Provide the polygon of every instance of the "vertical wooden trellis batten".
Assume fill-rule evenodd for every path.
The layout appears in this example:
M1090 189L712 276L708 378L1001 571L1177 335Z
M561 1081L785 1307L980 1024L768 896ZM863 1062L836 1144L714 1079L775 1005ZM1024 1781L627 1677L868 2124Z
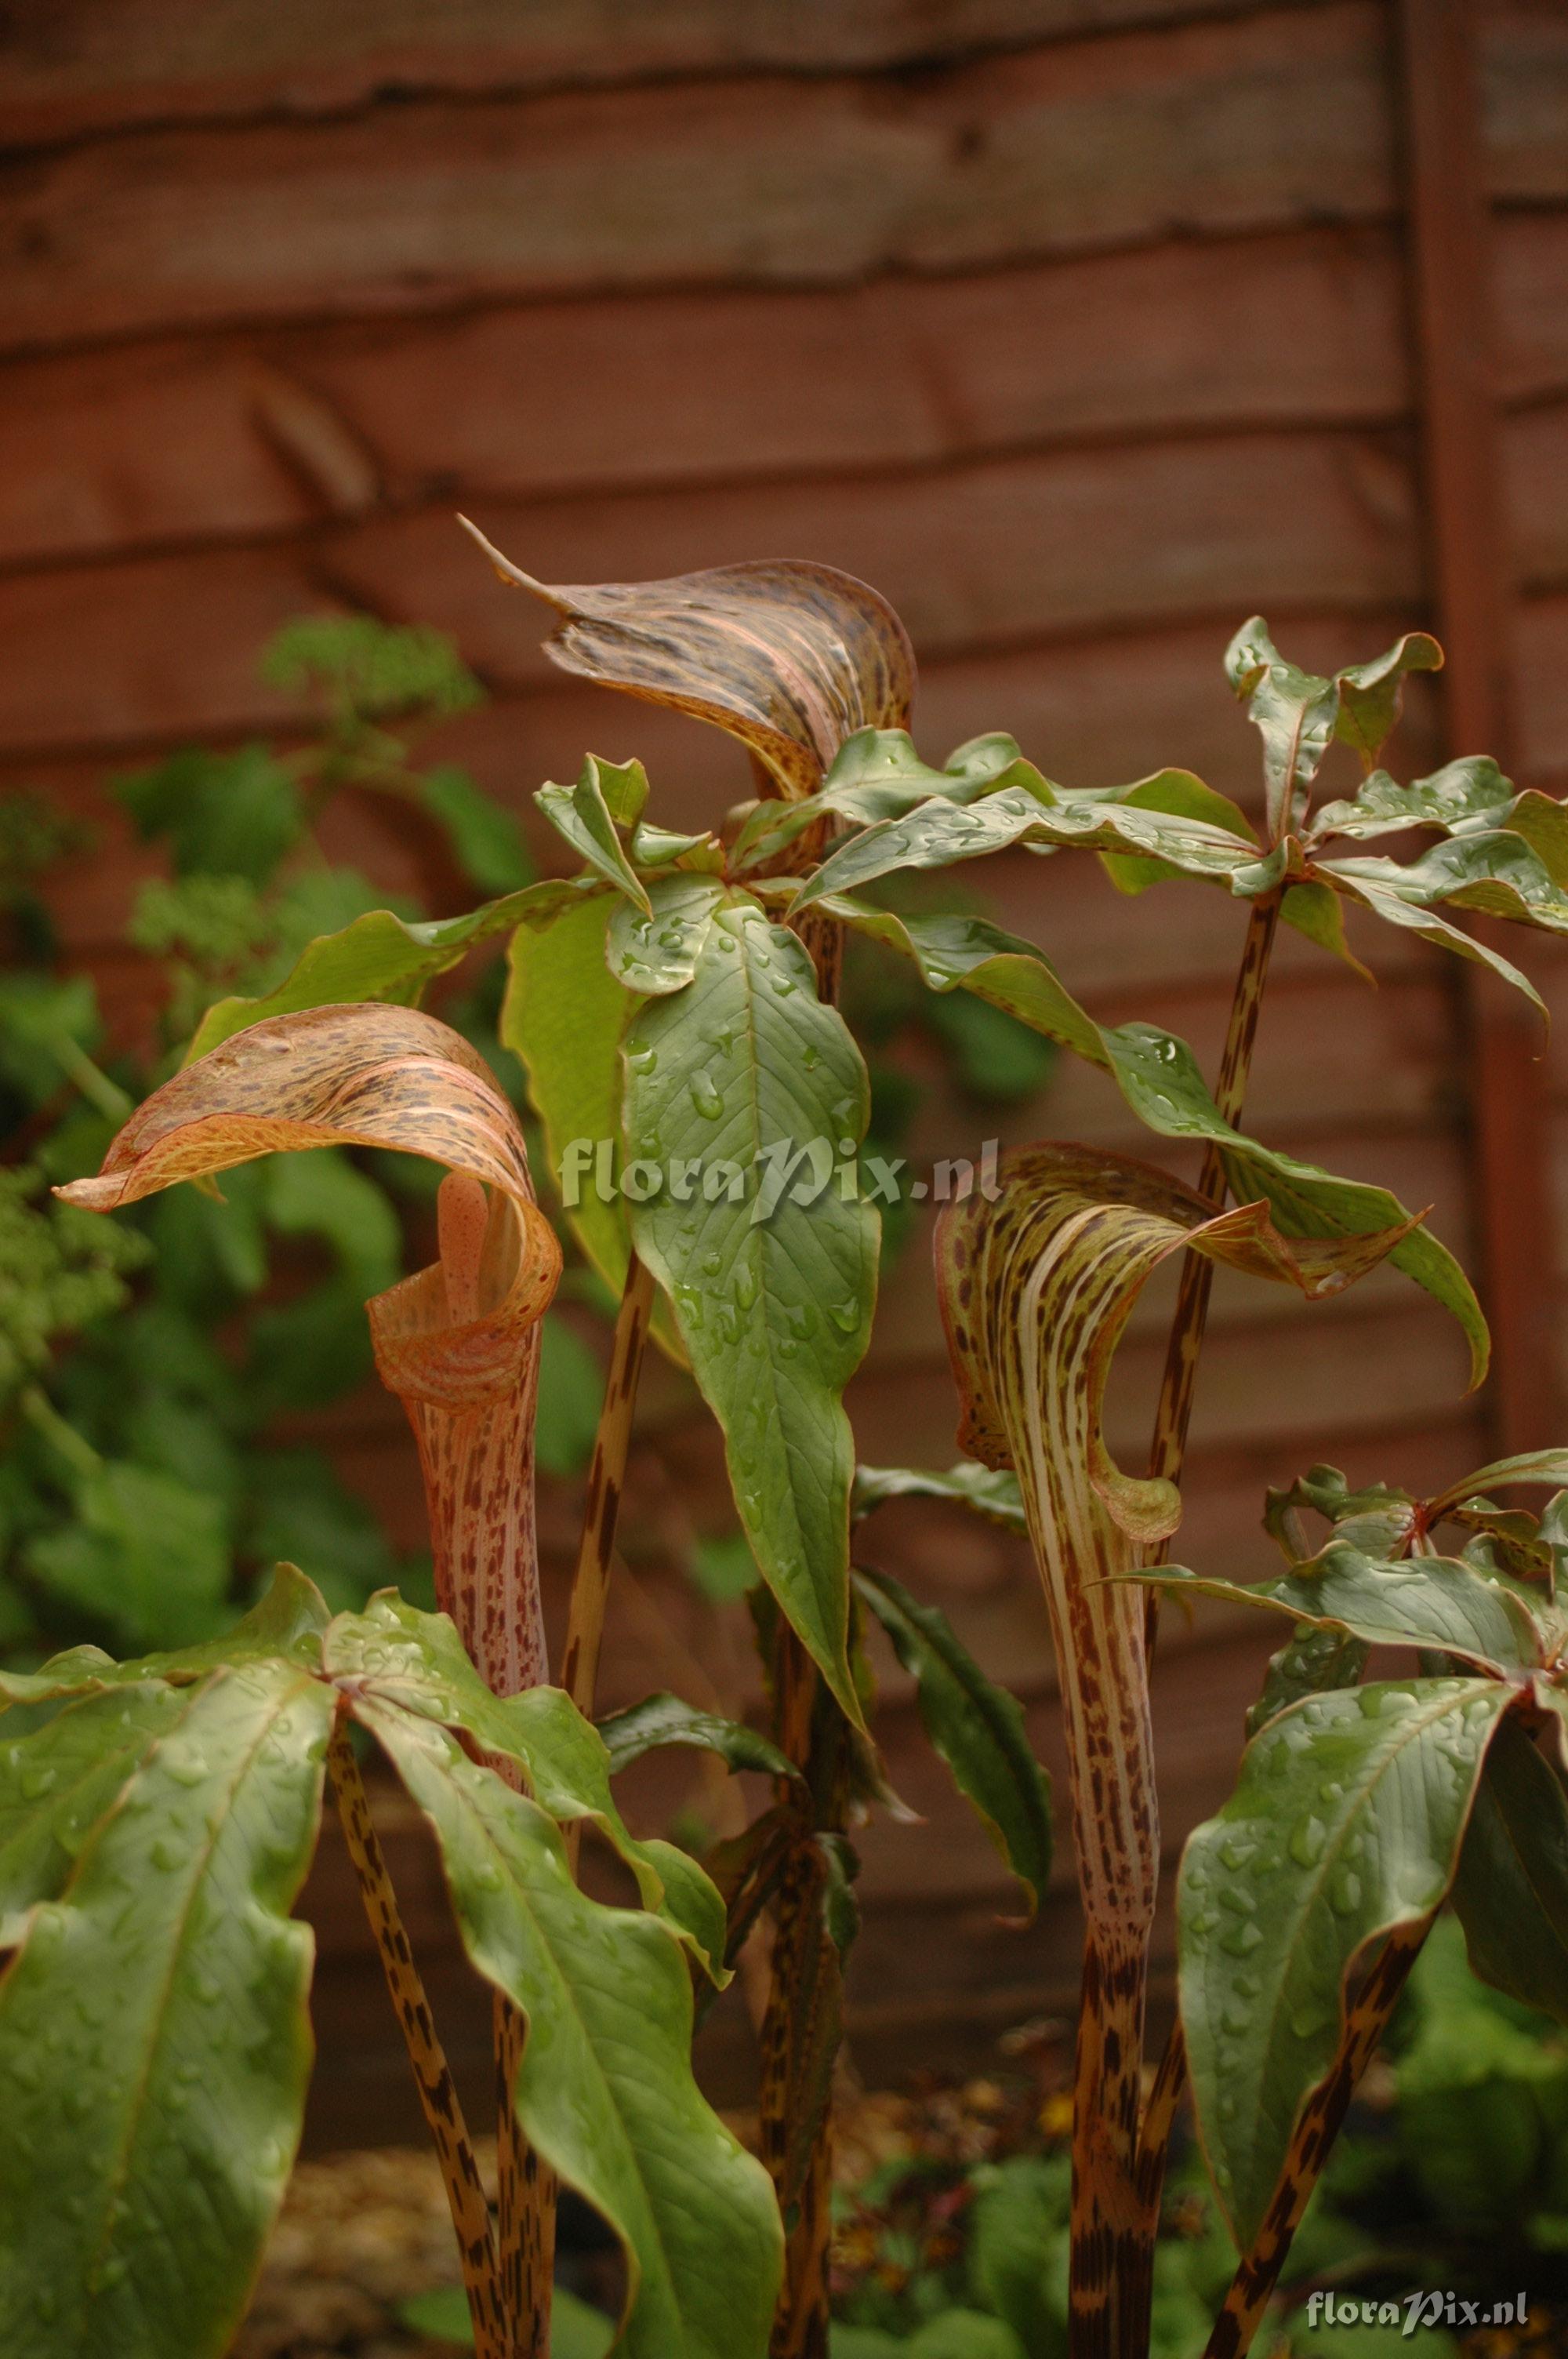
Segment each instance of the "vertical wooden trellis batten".
M1490 749L1510 761L1509 621L1517 586L1505 539L1490 278L1491 253L1476 55L1478 0L1397 0L1409 254L1431 592L1448 660L1443 680L1447 750L1454 755ZM1495 1338L1488 1404L1494 1445L1502 1453L1543 1447L1560 1440L1552 1283L1555 1256L1543 1029L1529 1006L1485 969L1465 971L1474 1183L1485 1304Z

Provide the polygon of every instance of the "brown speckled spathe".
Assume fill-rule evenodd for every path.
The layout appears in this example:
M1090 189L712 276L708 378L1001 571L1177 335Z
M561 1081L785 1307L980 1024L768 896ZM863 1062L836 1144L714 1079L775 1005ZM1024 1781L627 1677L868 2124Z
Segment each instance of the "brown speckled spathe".
M382 1379L404 1400L418 1442L426 1481L438 1597L490 1686L505 1694L546 1677L534 1527L533 1431L541 1317L559 1278L560 1249L535 1201L516 1114L481 1059L452 1029L419 1011L362 1003L294 1013L251 1027L173 1077L138 1109L112 1143L100 1174L57 1191L90 1210L111 1211L182 1180L216 1173L268 1153L332 1144L378 1145L426 1156L490 1190L481 1225L454 1223L462 1239L463 1269L438 1261L367 1306Z

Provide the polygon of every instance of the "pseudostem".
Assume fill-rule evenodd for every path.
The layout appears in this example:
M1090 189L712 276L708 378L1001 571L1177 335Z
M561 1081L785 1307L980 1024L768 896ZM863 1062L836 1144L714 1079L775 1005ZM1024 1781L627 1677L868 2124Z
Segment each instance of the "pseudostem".
M410 2060L420 2104L440 2165L461 2260L479 2359L511 2359L489 2211L462 2108L406 1932L371 1816L368 1799L346 1723L340 1722L330 1743L329 1767L344 1835Z

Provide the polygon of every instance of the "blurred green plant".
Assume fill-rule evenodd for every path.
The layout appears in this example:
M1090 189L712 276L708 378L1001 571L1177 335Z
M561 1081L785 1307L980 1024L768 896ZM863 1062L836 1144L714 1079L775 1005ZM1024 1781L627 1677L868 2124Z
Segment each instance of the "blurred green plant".
M1460 1925L1441 1920L1415 1964L1381 2069L1339 2140L1294 2240L1283 2281L1256 2344L1263 2359L1382 2359L1397 2351L1422 2359L1454 2359L1473 2343L1444 2322L1404 2326L1412 2295L1440 2293L1487 2310L1501 2287L1527 2287L1532 2317L1473 2346L1494 2354L1555 2349L1568 2296L1568 2046L1559 2027L1479 1981L1468 1971ZM1068 2344L1070 2155L1030 2104L1006 2104L992 2082L910 2105L912 2134L837 2202L831 2359L1065 2359ZM1238 2258L1194 2147L1171 2169L1154 2271L1151 2359L1199 2359ZM1310 2324L1306 2295L1330 2289L1347 2299L1396 2305L1400 2323Z
M8 959L0 987L0 1656L20 1663L83 1638L127 1651L189 1643L228 1625L279 1557L300 1563L341 1610L389 1583L428 1603L428 1559L401 1555L323 1451L278 1440L277 1420L345 1397L371 1373L362 1303L401 1274L406 1225L428 1220L438 1172L413 1158L327 1148L234 1171L218 1190L183 1187L111 1226L48 1199L47 1189L94 1169L118 1124L177 1065L212 1007L274 991L312 941L381 908L416 926L430 913L324 851L318 826L333 798L348 791L391 799L418 817L470 887L503 895L533 882L535 868L519 823L455 764L416 759L421 732L482 701L483 690L443 634L355 615L319 615L287 624L262 652L262 679L300 703L299 744L186 748L113 783L137 837L168 864L136 890L125 940L157 968L161 1004L150 1052L112 1048L92 979L64 971L42 886L52 868L92 845L92 832L30 790L0 799L0 919ZM1055 1049L1000 1010L933 998L892 952L857 942L848 990L872 1046L873 1145L890 1156L906 1145L922 1091L909 1066L936 1056L957 1089L992 1104L1033 1093ZM579 1326L552 1311L545 1321L536 1456L546 1474L578 1477L590 1456L602 1391L601 1362ZM503 1074L518 1071L496 1038L503 970L494 961L449 995L442 1012ZM579 1288L590 1325L613 1316L614 1299L591 1281ZM903 1221L888 1223L887 1255L903 1242Z
M360 870L329 860L316 831L329 802L348 788L392 797L424 816L469 886L493 892L530 882L534 867L517 822L451 764L416 766L410 744L428 723L480 702L481 688L443 636L353 616L316 616L286 625L263 655L263 677L301 701L301 745L185 750L114 784L139 839L166 855L168 872L141 885L127 926L128 943L159 967L164 998L149 1054L105 1049L106 1029L91 979L63 973L40 882L89 837L34 793L12 794L0 806L0 919L11 939L0 989L0 1151L15 1165L0 1177L0 1650L16 1661L83 1638L130 1650L193 1642L232 1623L278 1557L298 1561L341 1610L389 1583L427 1601L427 1560L395 1550L373 1509L341 1480L323 1451L278 1440L277 1419L342 1398L371 1373L362 1301L401 1275L406 1223L427 1218L434 1178L416 1159L323 1150L234 1171L220 1194L185 1187L112 1225L48 1199L45 1187L91 1171L130 1107L178 1065L186 1041L216 1000L271 989L315 936L387 903ZM578 1472L590 1446L600 1379L591 1351L555 1320L540 1458L556 1472ZM493 1035L496 982L480 979L447 1012L482 1041Z

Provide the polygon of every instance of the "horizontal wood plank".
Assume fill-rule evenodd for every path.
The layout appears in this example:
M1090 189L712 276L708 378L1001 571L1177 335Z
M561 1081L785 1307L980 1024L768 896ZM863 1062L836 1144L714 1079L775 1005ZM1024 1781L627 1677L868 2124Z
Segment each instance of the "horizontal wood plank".
M207 0L195 11L178 0L118 0L107 10L88 0L16 0L0 49L7 86L2 121L7 137L41 139L171 119L343 111L401 92L481 92L498 87L524 90L765 68L808 72L897 68L1075 35L1248 14L1257 0L790 0L790 5L737 5L727 0L446 0L434 11L420 0L363 0L351 11L324 10L307 0Z
M864 479L509 507L486 503L478 521L545 580L642 579L764 553L821 558L876 583L902 612L922 657L1206 616L1227 630L1249 610L1386 610L1413 596L1419 574L1409 460L1399 441L1367 433L1224 438L1000 461L888 483ZM0 690L0 745L30 750L257 725L283 709L254 683L254 655L266 631L289 612L340 602L446 628L495 685L527 686L549 676L535 603L502 588L445 510L327 528L301 546L143 560L0 581L0 624L14 657Z
M658 294L490 310L456 322L317 327L247 338L218 336L13 364L0 374L0 564L160 543L277 533L346 506L513 498L942 463L1007 448L1260 423L1387 421L1408 408L1397 245L1390 232L1373 229L1162 247L971 277L887 279L850 289ZM1531 393L1568 377L1568 329L1560 364L1549 328L1526 360ZM1559 239L1568 282L1568 217ZM1532 272L1544 285L1555 249Z
M424 311L502 295L710 281L836 283L893 267L950 271L1162 237L1381 216L1393 206L1384 16L1367 0L1041 48L889 85L783 78L680 82L642 90L415 103L308 122L163 129L76 146L13 167L10 236L1 273L5 347L12 349L183 325L350 311ZM1515 150L1508 103L1499 116L1498 174L1534 185L1547 167Z
M1409 408L1399 244L1392 232L1373 227L1156 247L960 277L897 277L848 289L659 294L492 310L459 321L355 324L171 341L26 362L0 370L0 565L274 534L368 506L549 496L871 469L938 466L989 451L1258 425L1390 421ZM1568 211L1506 217L1498 231L1502 387L1512 403L1537 403L1568 388ZM1533 443L1522 434L1517 464L1529 471Z

